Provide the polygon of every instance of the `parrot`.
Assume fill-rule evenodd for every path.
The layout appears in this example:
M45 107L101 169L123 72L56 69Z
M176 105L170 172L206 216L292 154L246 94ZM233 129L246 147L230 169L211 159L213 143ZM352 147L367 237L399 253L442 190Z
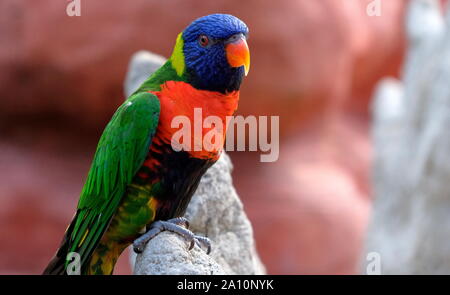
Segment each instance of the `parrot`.
M170 58L148 78L118 108L105 128L100 138L84 185L81 191L75 214L65 233L58 249L42 274L67 275L72 252L79 256L79 274L88 275L94 274L107 275L113 274L115 265L120 255L128 246L132 245L137 254L143 251L147 242L163 230L178 233L189 242L189 250L196 244L209 253L212 247L208 238L196 235L189 230L189 222L183 216L202 176L220 157L223 147L214 149L198 148L175 148L171 141L176 130L171 122L180 115L193 120L194 109L200 108L205 116L217 116L226 127L226 117L234 114L238 106L240 86L250 67L250 53L247 41L249 29L243 21L233 15L216 13L198 18L191 23L178 35ZM196 141L193 134L183 141ZM209 129L203 128L202 135ZM222 132L224 141L226 132Z

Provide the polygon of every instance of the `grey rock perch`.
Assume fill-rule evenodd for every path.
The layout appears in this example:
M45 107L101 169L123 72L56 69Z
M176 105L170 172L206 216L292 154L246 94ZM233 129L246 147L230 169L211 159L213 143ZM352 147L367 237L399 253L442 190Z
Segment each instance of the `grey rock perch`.
M161 274L181 274L185 275L210 274L265 274L265 270L256 251L252 227L244 211L243 206L232 184L232 164L228 156L224 152L218 162L211 167L203 177L198 188L189 205L185 216L190 222L190 230L199 235L207 236L211 241L213 247L209 256L196 245L191 251L187 250L189 246L185 239L177 234L169 232L163 232L150 241L147 245L143 253L136 256L133 252L130 256L130 260L134 268L134 274L140 275ZM166 61L163 57L145 51L141 51L132 56L125 82L125 93L128 97L145 79Z
M128 69L124 83L124 89L126 98L133 93L144 81L162 65L165 63L166 59L159 55L151 53L147 51L142 50L137 52L133 55L129 64Z
M408 9L406 25L409 43L402 81L387 79L379 84L375 95L373 109L374 120L373 131L375 154L373 175L374 195L374 205L372 218L366 242L366 254L374 252L379 254L382 274L450 274L450 130L450 10L445 19L440 10L438 0L412 0ZM367 263L364 255L363 272L365 272Z

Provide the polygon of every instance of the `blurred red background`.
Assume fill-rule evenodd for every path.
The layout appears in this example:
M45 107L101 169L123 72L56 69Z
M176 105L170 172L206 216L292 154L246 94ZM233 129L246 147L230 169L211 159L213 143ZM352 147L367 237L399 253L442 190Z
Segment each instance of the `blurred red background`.
M72 217L99 136L116 108L123 100L123 83L129 59L136 50L145 49L169 57L177 34L191 21L200 16L217 12L233 14L245 21L251 30L249 44L252 56L252 68L242 87L239 113L245 115L279 115L281 128L280 159L274 163L259 163L259 153L231 152L234 167L234 183L253 224L258 251L270 274L351 274L357 272L370 206L369 168L371 159L370 126L370 97L375 84L382 77L388 75L398 76L404 49L403 25L406 1L398 0L382 1L381 16L368 16L366 10L369 0L196 1L177 0L163 1L131 0L81 1L81 16L70 17L66 15L66 5L70 2L49 0L2 0L0 4L0 92L0 229L0 274L36 274L41 272L56 249L65 228ZM126 254L115 271L120 274L131 273Z

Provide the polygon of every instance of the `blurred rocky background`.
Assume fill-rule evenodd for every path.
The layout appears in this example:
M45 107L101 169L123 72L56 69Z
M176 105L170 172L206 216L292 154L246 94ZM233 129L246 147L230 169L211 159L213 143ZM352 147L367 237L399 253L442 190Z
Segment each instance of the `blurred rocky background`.
M374 202L372 218L364 253L379 253L382 274L450 274L450 245L447 240L450 235L450 191L449 187L450 171L450 134L448 130L450 123L450 8L444 16L438 1L430 0L414 0L409 7L407 17L408 50L401 80L385 79L380 82L376 91L373 106L374 119L373 130L375 153L373 169L373 182Z
M371 205L370 171L372 155L370 106L372 93L378 80L385 76L399 77L406 43L404 25L407 0L381 0L381 16L368 16L367 8L373 0L297 0L261 1L129 0L81 1L81 16L69 17L66 12L67 1L43 0L1 0L0 8L0 151L0 274L39 274L54 252L73 213L99 136L116 108L124 100L123 83L129 59L134 52L145 49L166 57L170 55L177 34L191 21L200 16L217 12L234 14L245 21L251 29L249 44L252 54L252 69L242 87L239 115L279 115L281 128L280 157L276 163L259 163L259 153L230 152L234 166L233 181L254 229L258 253L269 274L350 274L358 272ZM116 273L131 273L126 254L117 266Z

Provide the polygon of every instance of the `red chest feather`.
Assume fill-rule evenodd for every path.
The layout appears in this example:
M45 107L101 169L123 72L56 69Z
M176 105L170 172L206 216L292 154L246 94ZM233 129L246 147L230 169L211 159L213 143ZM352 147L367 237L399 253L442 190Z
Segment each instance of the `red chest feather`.
M153 92L160 100L161 109L158 128L155 139L171 144L173 148L178 141L182 145L178 148L181 148L192 155L191 156L198 158L217 159L222 149L225 138L227 121L227 116L232 116L238 106L239 92L237 91L225 94L210 91L198 90L194 88L189 84L182 82L169 81L162 85L161 91ZM183 134L182 138L179 137Z

